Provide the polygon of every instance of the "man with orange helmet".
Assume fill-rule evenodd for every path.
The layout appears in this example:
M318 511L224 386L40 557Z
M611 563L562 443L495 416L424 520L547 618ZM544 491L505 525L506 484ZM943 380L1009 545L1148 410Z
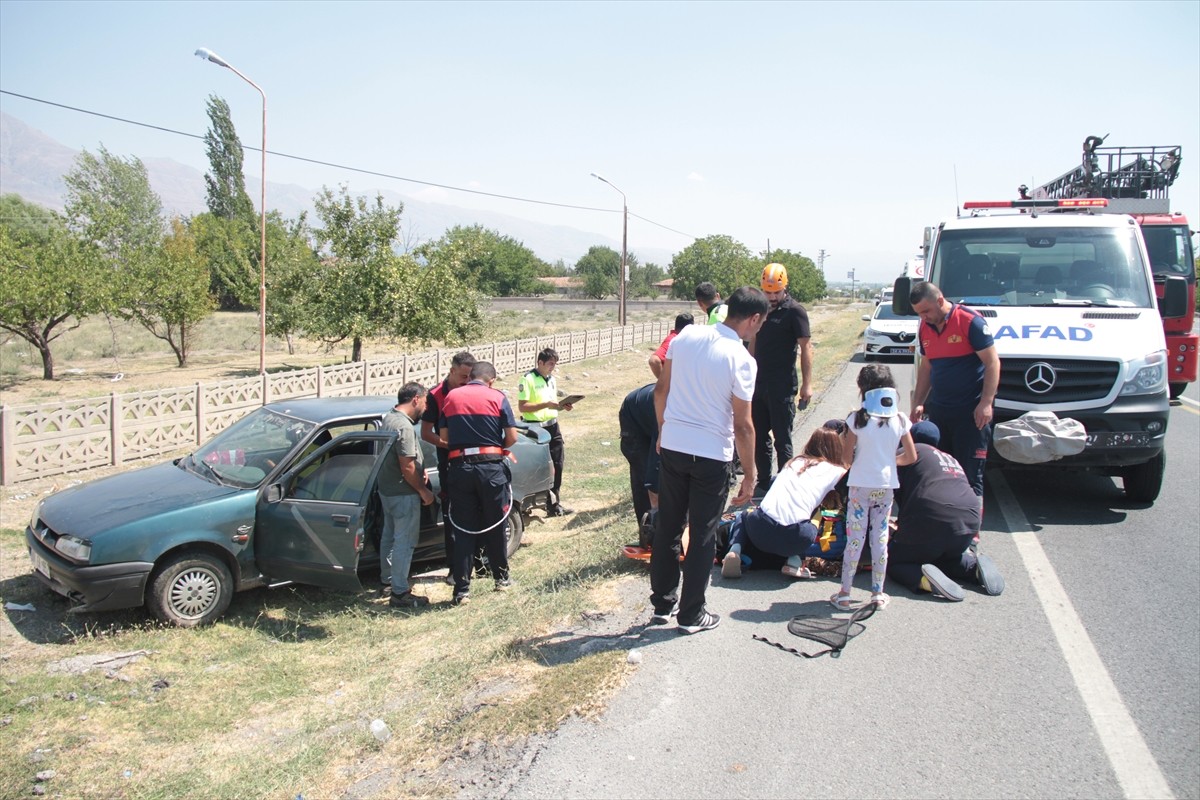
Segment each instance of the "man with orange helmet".
M765 322L749 346L758 366L757 379L752 405L752 414L756 435L755 459L758 478L757 494L764 494L770 485L772 471L771 456L774 449L777 469L781 469L793 456L792 429L799 395L799 407L805 407L811 397L811 367L812 359L810 326L806 310L787 293L788 276L785 265L771 262L764 267L761 277L761 287L768 299L770 310ZM800 379L798 383L796 366L797 352L800 358Z

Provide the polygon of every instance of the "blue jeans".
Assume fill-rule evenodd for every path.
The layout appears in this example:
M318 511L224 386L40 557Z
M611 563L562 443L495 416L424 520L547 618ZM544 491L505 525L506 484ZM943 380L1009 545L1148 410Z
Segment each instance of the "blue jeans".
M410 591L408 578L414 550L418 542L421 504L420 498L416 493L391 496L381 495L384 517L380 546L381 583L391 585L393 595L397 596Z

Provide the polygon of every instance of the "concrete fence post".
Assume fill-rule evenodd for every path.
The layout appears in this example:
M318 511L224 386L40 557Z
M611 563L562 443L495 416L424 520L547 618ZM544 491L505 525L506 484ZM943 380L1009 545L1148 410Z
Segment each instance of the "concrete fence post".
M6 405L0 405L0 485L7 486L16 482L15 470L16 464L16 449L14 439L14 421L11 407Z
M110 396L109 412L110 416L110 462L114 467L123 462L123 441L122 424L123 408L121 395L113 391Z

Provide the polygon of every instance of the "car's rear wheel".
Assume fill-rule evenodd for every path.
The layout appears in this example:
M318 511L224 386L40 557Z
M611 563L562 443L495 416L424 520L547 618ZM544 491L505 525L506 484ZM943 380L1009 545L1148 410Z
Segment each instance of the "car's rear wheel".
M165 562L154 572L146 599L146 606L158 619L176 626L187 628L210 624L220 617L228 608L232 599L233 583L229 568L217 557L203 553L183 553Z
M506 537L507 547L507 554L509 558L513 557L521 545L525 525L523 516L520 509L515 502L508 518L508 528Z

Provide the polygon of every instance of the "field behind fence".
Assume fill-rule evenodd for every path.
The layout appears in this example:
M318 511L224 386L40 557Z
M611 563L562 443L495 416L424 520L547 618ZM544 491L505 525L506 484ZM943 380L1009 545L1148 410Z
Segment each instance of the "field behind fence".
M0 484L5 486L69 472L119 464L172 452L204 442L253 409L274 401L305 397L392 395L405 383L413 380L430 387L444 376L455 353L467 348L477 359L492 362L501 376L531 369L540 350L552 346L560 355L560 363L572 363L625 350L647 342L659 342L671 328L671 321L653 321L639 324L434 350L393 359L321 366L214 383L44 404L0 407Z

